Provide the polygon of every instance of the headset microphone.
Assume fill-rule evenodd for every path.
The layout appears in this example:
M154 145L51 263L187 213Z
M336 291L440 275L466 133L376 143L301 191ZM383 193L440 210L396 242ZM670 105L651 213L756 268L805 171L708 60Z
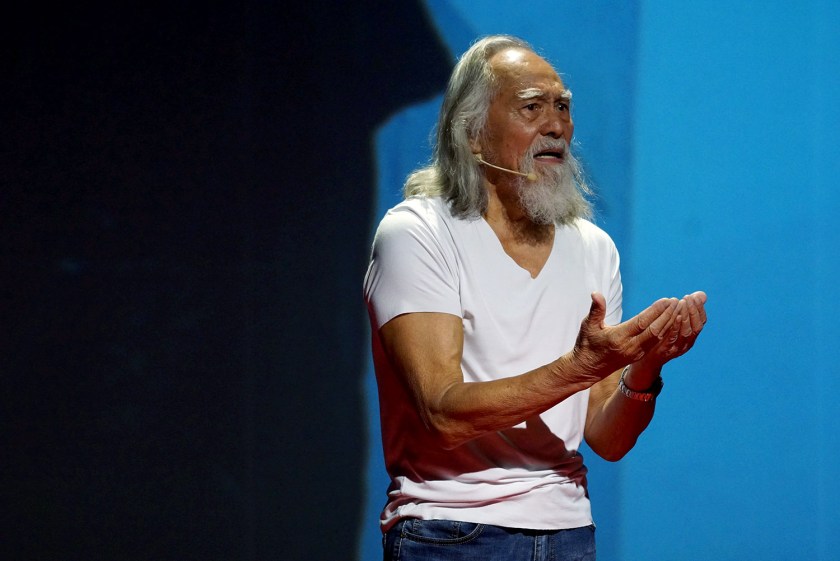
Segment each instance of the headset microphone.
M531 172L529 173L525 173L505 168L500 167L489 163L483 160L481 152L473 154L480 163L493 168L510 173L521 176L526 177L530 181L536 181L537 177L535 173Z

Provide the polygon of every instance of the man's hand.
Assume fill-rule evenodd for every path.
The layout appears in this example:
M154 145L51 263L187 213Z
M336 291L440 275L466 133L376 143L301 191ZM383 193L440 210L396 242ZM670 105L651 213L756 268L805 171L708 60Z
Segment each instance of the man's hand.
M660 299L636 316L616 326L605 326L606 303L604 296L594 291L589 314L582 322L580 331L572 354L575 362L591 378L592 383L599 381L625 365L640 360L650 352L663 346L663 342L675 332L680 333L681 324L675 328L677 317L681 302L674 298ZM678 343L674 341L668 348Z
M651 388L665 363L685 353L692 347L706 320L705 309L706 295L702 292L696 292L679 300L668 298L671 323L664 323L666 312L656 317L655 312L658 302L628 322L636 327L630 331L638 333L637 339L644 336L646 322L655 316L650 325L650 336L638 346L642 349L635 359L631 357L617 367L611 376L592 386L590 395L585 434L588 444L600 456L611 461L619 460L634 446L637 438L648 425L654 413L655 401L643 402L625 398L617 390L621 369L628 364L632 364L625 376L625 383L630 389L643 392ZM593 331L593 312L584 322L584 327ZM593 296L593 311L595 306Z
M706 293L699 291L683 297L679 302L675 315L676 320L671 326L666 336L640 359L633 364L625 379L625 383L632 389L643 391L651 385L660 372L663 365L669 361L682 355L692 348L704 326L707 318L704 306L707 300Z

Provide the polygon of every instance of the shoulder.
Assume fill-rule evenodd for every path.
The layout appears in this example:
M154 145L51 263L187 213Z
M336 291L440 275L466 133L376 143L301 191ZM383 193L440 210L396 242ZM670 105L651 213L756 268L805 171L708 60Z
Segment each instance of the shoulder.
M615 248L614 242L610 235L604 230L589 220L583 219L577 219L570 225L560 227L559 231L564 233L564 237L577 238L581 240L584 245L598 248L611 250Z
M575 220L573 227L580 231L582 236L592 239L603 240L611 240L611 239L608 233L596 224L586 219L579 218Z
M414 220L435 221L450 215L448 206L442 198L438 196L412 196L402 201L387 211L382 221L392 222L409 221Z
M577 219L574 223L558 228L555 240L555 249L568 256L576 256L587 268L596 269L613 270L617 268L620 260L619 252L611 236L604 230L595 224L585 219Z
M388 210L380 222L377 229L375 239L380 242L389 238L400 237L404 235L415 236L422 234L436 234L450 229L450 224L457 219L452 216L447 203L440 197L415 196L405 200Z

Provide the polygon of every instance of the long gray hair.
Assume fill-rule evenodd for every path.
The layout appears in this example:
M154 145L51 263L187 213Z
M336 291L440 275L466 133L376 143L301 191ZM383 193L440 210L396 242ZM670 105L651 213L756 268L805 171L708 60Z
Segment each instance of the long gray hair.
M431 165L418 169L408 176L403 191L405 198L416 195L443 196L450 204L454 215L461 217L479 217L487 210L487 194L483 181L483 175L470 147L470 140L479 137L485 126L491 101L498 92L498 84L488 60L503 49L514 48L535 51L527 42L509 35L491 35L476 41L460 58L454 68L443 99L436 129L436 141Z

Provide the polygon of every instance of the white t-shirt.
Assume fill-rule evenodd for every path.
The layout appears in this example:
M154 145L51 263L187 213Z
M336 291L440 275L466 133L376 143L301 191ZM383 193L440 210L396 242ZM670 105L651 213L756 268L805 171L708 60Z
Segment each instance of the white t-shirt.
M564 529L592 524L583 459L577 452L583 434L589 390L581 391L540 415L508 429L488 434L448 451L441 448L430 437L381 348L377 329L398 315L414 312L440 312L462 317L464 336L462 367L465 382L479 382L518 375L555 360L573 348L583 318L588 314L593 290L603 293L607 302L606 324L620 323L622 293L618 251L609 236L594 224L580 219L572 226L556 228L553 250L536 279L507 256L499 240L485 220L453 218L444 199L419 197L404 201L386 213L377 230L363 288L372 324L374 364L378 383L385 464L392 481L380 522L384 532L400 518L447 519L531 529Z

